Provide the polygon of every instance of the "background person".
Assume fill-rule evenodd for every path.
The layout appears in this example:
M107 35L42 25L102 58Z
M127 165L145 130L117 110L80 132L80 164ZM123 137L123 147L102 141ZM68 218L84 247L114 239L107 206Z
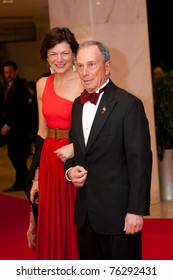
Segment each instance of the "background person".
M4 117L3 114L4 116L4 90L3 83L1 83L1 75L0 77L0 130L1 132L1 127L3 126L4 119L3 121ZM1 135L1 133L0 134L0 147L4 145L6 142L6 141L5 137Z
M27 163L27 159L30 154L30 142L29 119L28 92L26 81L18 76L17 66L14 61L9 61L4 64L3 68L3 72L5 81L5 85L3 101L4 102L3 109L3 123L1 129L1 135L5 137L7 142L8 151L8 155L12 164L15 169L16 173L15 177L16 179L12 186L4 190L4 192L10 192L15 191L24 190L26 178L28 173Z
M162 67L158 66L154 68L153 69L152 75L153 77L153 81L154 81L159 77L163 76L164 75L164 71Z
M27 86L29 93L28 103L29 102L30 120L31 140L31 144L35 144L36 140L37 133L38 129L38 107L37 103L36 86L36 82L33 80L29 81L28 80Z
M142 259L141 231L143 226L143 216L149 214L152 155L150 147L150 137L148 123L142 102L135 96L116 86L109 78L111 70L111 62L108 48L99 42L92 41L81 44L77 53L77 67L81 81L84 87L90 93L83 92L80 97L75 100L72 111L72 121L70 134L74 147L74 153L75 157L67 160L65 167L67 176L77 188L77 193L75 211L75 223L78 229L79 251L80 259ZM94 91L100 92L100 95L96 94L98 98L97 103L91 103L95 101Z

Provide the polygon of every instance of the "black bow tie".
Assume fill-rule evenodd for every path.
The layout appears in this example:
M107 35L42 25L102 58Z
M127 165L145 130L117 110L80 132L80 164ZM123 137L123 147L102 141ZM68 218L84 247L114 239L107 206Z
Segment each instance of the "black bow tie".
M94 104L96 105L97 102L100 94L104 91L104 88L101 88L97 94L96 92L90 93L85 89L84 90L81 94L80 99L81 104L83 104L88 101L89 101Z

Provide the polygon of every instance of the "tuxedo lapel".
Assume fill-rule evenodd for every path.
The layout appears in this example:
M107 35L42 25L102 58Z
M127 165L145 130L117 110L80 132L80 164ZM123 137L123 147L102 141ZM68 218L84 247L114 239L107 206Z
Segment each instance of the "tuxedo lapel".
M96 115L94 119L93 123L88 140L87 146L86 148L86 152L89 150L93 143L103 127L107 119L111 113L116 103L116 100L114 92L115 92L115 87L113 91L110 91L109 83L107 88L106 88L104 93L101 99Z
M85 145L83 132L82 123L82 115L83 105L80 104L80 100L79 98L78 103L76 107L77 113L76 111L75 117L76 117L74 121L75 125L75 132L77 136L78 141L83 152L85 153Z

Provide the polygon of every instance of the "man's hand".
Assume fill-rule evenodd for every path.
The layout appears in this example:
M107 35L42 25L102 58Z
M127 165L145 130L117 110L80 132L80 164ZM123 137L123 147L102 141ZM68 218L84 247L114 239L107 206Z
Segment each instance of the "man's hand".
M131 214L132 213L127 213L125 219L125 225L124 230L126 234L134 234L142 230L143 224L143 216L139 215Z
M72 182L75 187L83 187L86 179L87 177L87 175L88 171L86 170L81 166L77 166L70 168L68 172L68 176L69 178Z

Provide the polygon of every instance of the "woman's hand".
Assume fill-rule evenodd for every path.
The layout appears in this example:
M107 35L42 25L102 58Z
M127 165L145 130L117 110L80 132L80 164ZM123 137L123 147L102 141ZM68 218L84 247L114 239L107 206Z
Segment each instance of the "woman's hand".
M33 180L32 189L31 187L30 194L30 199L32 203L38 204L38 200L39 188L38 180Z
M68 159L73 157L74 155L74 150L72 142L71 144L66 145L57 150L54 151L55 155L56 153L57 155L62 161L63 162L64 162Z

